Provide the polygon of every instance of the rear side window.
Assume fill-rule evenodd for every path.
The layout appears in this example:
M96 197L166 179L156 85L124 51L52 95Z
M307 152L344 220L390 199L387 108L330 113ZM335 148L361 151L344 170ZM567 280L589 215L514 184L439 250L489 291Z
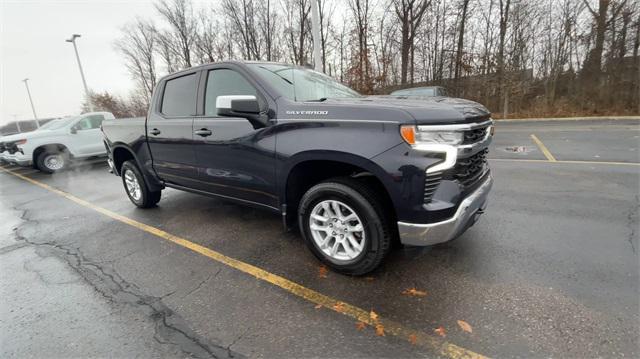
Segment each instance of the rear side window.
M216 104L216 100L218 96L231 95L252 95L257 96L257 90L241 75L235 71L227 69L219 69L209 71L207 81L205 100L205 116L217 116L218 114Z
M195 114L196 100L196 73L173 79L167 81L165 85L161 108L161 113L168 116L192 116Z

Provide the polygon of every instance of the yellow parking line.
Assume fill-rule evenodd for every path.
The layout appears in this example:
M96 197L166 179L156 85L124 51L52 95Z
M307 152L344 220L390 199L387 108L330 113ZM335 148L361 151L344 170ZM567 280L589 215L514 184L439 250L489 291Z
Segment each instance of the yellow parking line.
M1 167L2 170L30 183L57 194L82 206L89 208L109 217L171 242L207 257L242 272L281 288L288 292L315 304L362 322L373 327L382 325L385 333L395 336L415 344L435 351L441 355L452 359L469 358L487 358L482 355L443 340L431 335L408 328L397 322L380 317L372 319L369 312L356 306L338 300L303 286L295 282L252 265L230 257L208 248L149 225L134 220L93 204L71 194L30 178L11 171Z
M562 164L578 164L601 165L611 165L634 166L640 166L640 163L634 162L625 162L603 161L591 161L569 160L556 160L551 163ZM505 159L489 158L490 161L515 162L543 163L549 163L552 162L547 160L533 159Z
M543 153L549 162L556 162L555 158L550 152L544 144L533 134L531 134L531 137Z

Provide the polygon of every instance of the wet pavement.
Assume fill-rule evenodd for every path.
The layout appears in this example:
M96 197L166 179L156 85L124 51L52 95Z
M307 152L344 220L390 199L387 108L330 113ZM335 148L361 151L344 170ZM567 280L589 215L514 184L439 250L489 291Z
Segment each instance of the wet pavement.
M223 201L167 189L158 207L147 211L134 208L125 195L119 178L107 173L105 164L94 164L51 176L24 168L4 167L121 215L162 230L297 283L312 290L379 315L418 332L441 338L433 329L443 327L448 342L470 351L493 357L638 357L639 323L638 213L640 177L640 123L636 121L499 122L490 157L495 183L486 215L463 236L452 243L431 248L396 249L380 268L367 277L355 278L324 271L296 233L283 233L279 216ZM0 357L48 356L181 357L434 357L442 354L390 333L379 337L373 328L358 329L354 319L304 299L278 287L79 204L8 173L0 172L0 258L2 302ZM559 162L550 163L530 135L534 134ZM402 293L411 288L426 292L425 296L409 296ZM472 333L461 330L459 319L471 325Z

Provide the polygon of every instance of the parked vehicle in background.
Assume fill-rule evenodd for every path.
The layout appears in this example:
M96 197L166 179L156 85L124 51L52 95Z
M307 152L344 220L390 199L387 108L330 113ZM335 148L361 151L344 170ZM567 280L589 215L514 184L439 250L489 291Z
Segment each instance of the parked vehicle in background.
M95 112L52 121L31 132L16 134L2 138L2 147L5 151L4 156L5 161L23 166L32 166L44 172L51 173L63 170L68 167L71 161L106 155L106 151L103 144L100 127L104 119L115 119L110 112Z
M485 209L492 181L486 157L492 137L492 122L489 112L481 105L468 100L445 98L412 100L389 96L372 98L363 96L323 74L307 69L273 63L253 62L226 62L195 67L165 77L158 83L146 118L104 121L103 130L113 172L121 177L126 194L137 207L153 207L160 199L163 188L168 187L214 196L268 209L281 215L287 227L298 226L310 250L322 261L337 271L361 276L377 267L397 240L406 245L426 246L449 241L462 234Z
M445 87L439 86L428 86L426 87L416 87L393 91L390 95L395 96L406 96L411 97L415 96L420 97L449 97L448 92Z

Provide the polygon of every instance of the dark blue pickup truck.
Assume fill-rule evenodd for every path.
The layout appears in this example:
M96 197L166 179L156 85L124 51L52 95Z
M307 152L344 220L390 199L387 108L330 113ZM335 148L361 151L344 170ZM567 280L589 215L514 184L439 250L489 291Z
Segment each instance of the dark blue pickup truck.
M146 118L106 120L102 127L112 172L121 177L128 197L136 205L143 208L155 206L160 199L162 190L167 187L213 196L263 208L280 214L286 227L298 226L311 251L324 263L343 274L360 275L375 269L397 241L405 245L424 246L446 242L462 234L485 209L492 181L486 158L493 130L490 113L478 103L454 98L412 99L390 96L363 96L323 74L307 69L283 64L260 62L226 62L203 65L169 75L158 82Z

